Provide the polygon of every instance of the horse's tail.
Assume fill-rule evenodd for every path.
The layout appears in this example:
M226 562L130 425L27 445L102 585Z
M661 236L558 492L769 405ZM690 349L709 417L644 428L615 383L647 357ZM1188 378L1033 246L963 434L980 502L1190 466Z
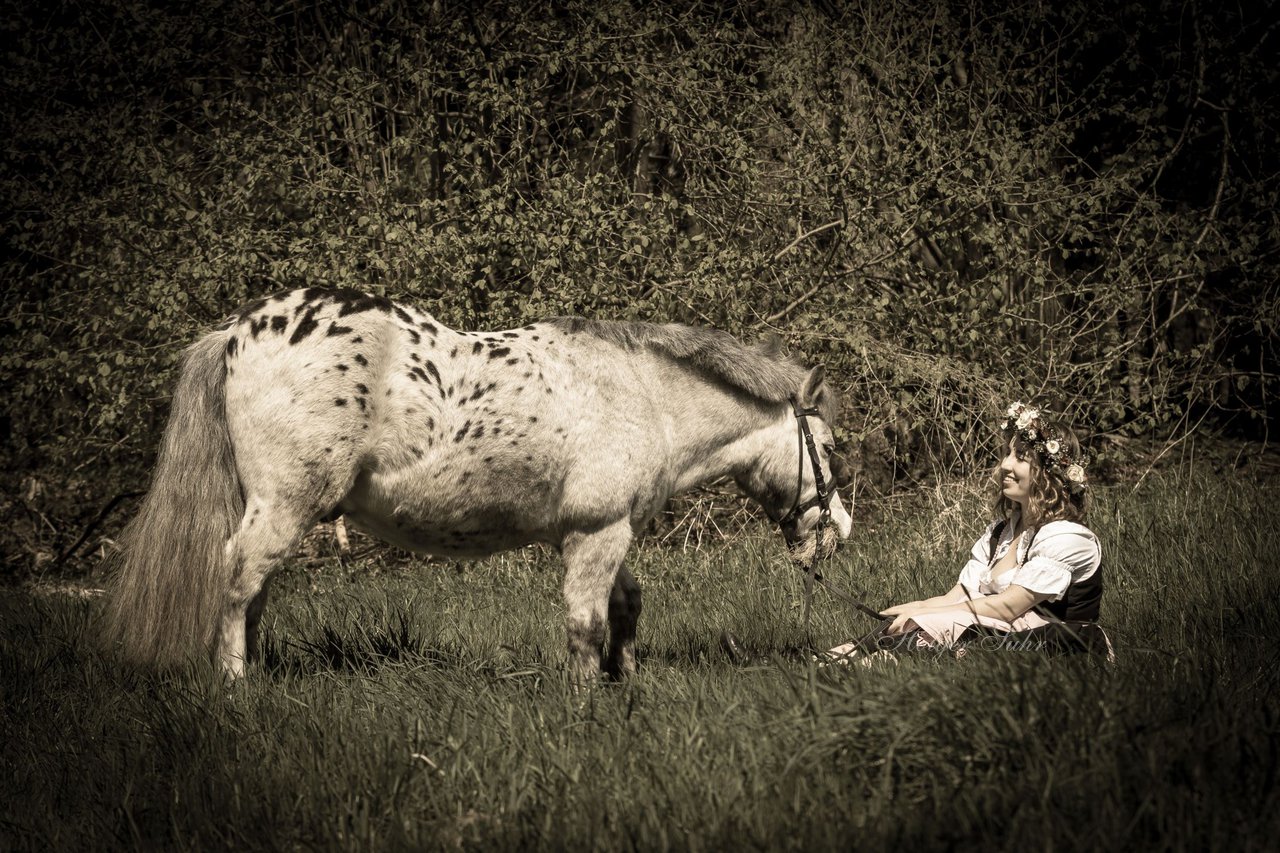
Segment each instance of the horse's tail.
M123 534L107 616L107 638L133 664L167 667L213 649L230 583L230 570L224 549L245 511L225 409L225 349L231 332L219 331L207 335L187 349L148 493Z

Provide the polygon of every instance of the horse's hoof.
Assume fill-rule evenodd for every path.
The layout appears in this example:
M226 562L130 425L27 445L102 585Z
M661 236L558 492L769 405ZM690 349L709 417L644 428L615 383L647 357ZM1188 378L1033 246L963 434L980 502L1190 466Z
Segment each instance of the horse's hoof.
M750 662L751 656L744 648L739 640L733 633L726 630L721 632L720 641L721 645L727 655L734 664L744 664Z

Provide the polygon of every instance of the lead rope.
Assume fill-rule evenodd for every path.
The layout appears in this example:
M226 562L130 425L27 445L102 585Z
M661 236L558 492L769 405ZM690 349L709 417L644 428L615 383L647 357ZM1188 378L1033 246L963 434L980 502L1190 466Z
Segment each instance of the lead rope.
M814 552L805 570L806 578L804 590L803 619L805 635L809 635L812 595L814 584L819 578L817 567L822 553L823 535L830 520L830 496L827 491L815 442L805 417L816 412L811 409L800 409L793 399L792 403L798 422L798 445L803 441L803 447L798 447L800 459L800 478L797 493L797 504L799 503L803 482L802 478L804 451L807 450L814 474L816 495L820 512L820 516L814 528L815 544Z

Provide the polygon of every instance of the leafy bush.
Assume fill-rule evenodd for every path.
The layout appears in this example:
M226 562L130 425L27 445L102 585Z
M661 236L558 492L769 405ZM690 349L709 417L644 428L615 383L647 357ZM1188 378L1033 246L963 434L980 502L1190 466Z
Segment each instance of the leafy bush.
M968 468L989 453L994 413L1010 397L1046 399L1102 435L1130 435L1244 413L1264 428L1274 383L1277 318L1275 143L1270 131L1277 72L1260 49L1266 29L1241 8L1118 9L1102 20L1085 4L963 10L932 2L708 5L575 2L556 5L436 3L422 11L380 2L365 13L215 0L184 7L118 0L112 3L11 9L3 129L5 340L0 376L10 395L5 465L58 481L45 494L73 495L93 511L119 482L137 487L159 432L180 347L241 302L289 285L331 283L414 300L456 328L505 327L557 312L705 323L745 335L776 329L810 360L825 362L847 399L842 432L875 486Z

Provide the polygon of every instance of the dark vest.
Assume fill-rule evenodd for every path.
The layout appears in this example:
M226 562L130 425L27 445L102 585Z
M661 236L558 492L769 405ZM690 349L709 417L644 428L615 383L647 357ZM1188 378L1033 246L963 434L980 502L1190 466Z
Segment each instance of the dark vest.
M1100 564L1092 575L1080 581L1073 581L1059 600L1042 602L1033 608L1047 618L1068 622L1096 622L1100 614L1100 603L1103 590L1102 566ZM1002 533L1007 522L1002 520L993 529L990 542L989 554L993 560ZM1032 539L1027 545L1028 554L1038 529L1032 533Z

